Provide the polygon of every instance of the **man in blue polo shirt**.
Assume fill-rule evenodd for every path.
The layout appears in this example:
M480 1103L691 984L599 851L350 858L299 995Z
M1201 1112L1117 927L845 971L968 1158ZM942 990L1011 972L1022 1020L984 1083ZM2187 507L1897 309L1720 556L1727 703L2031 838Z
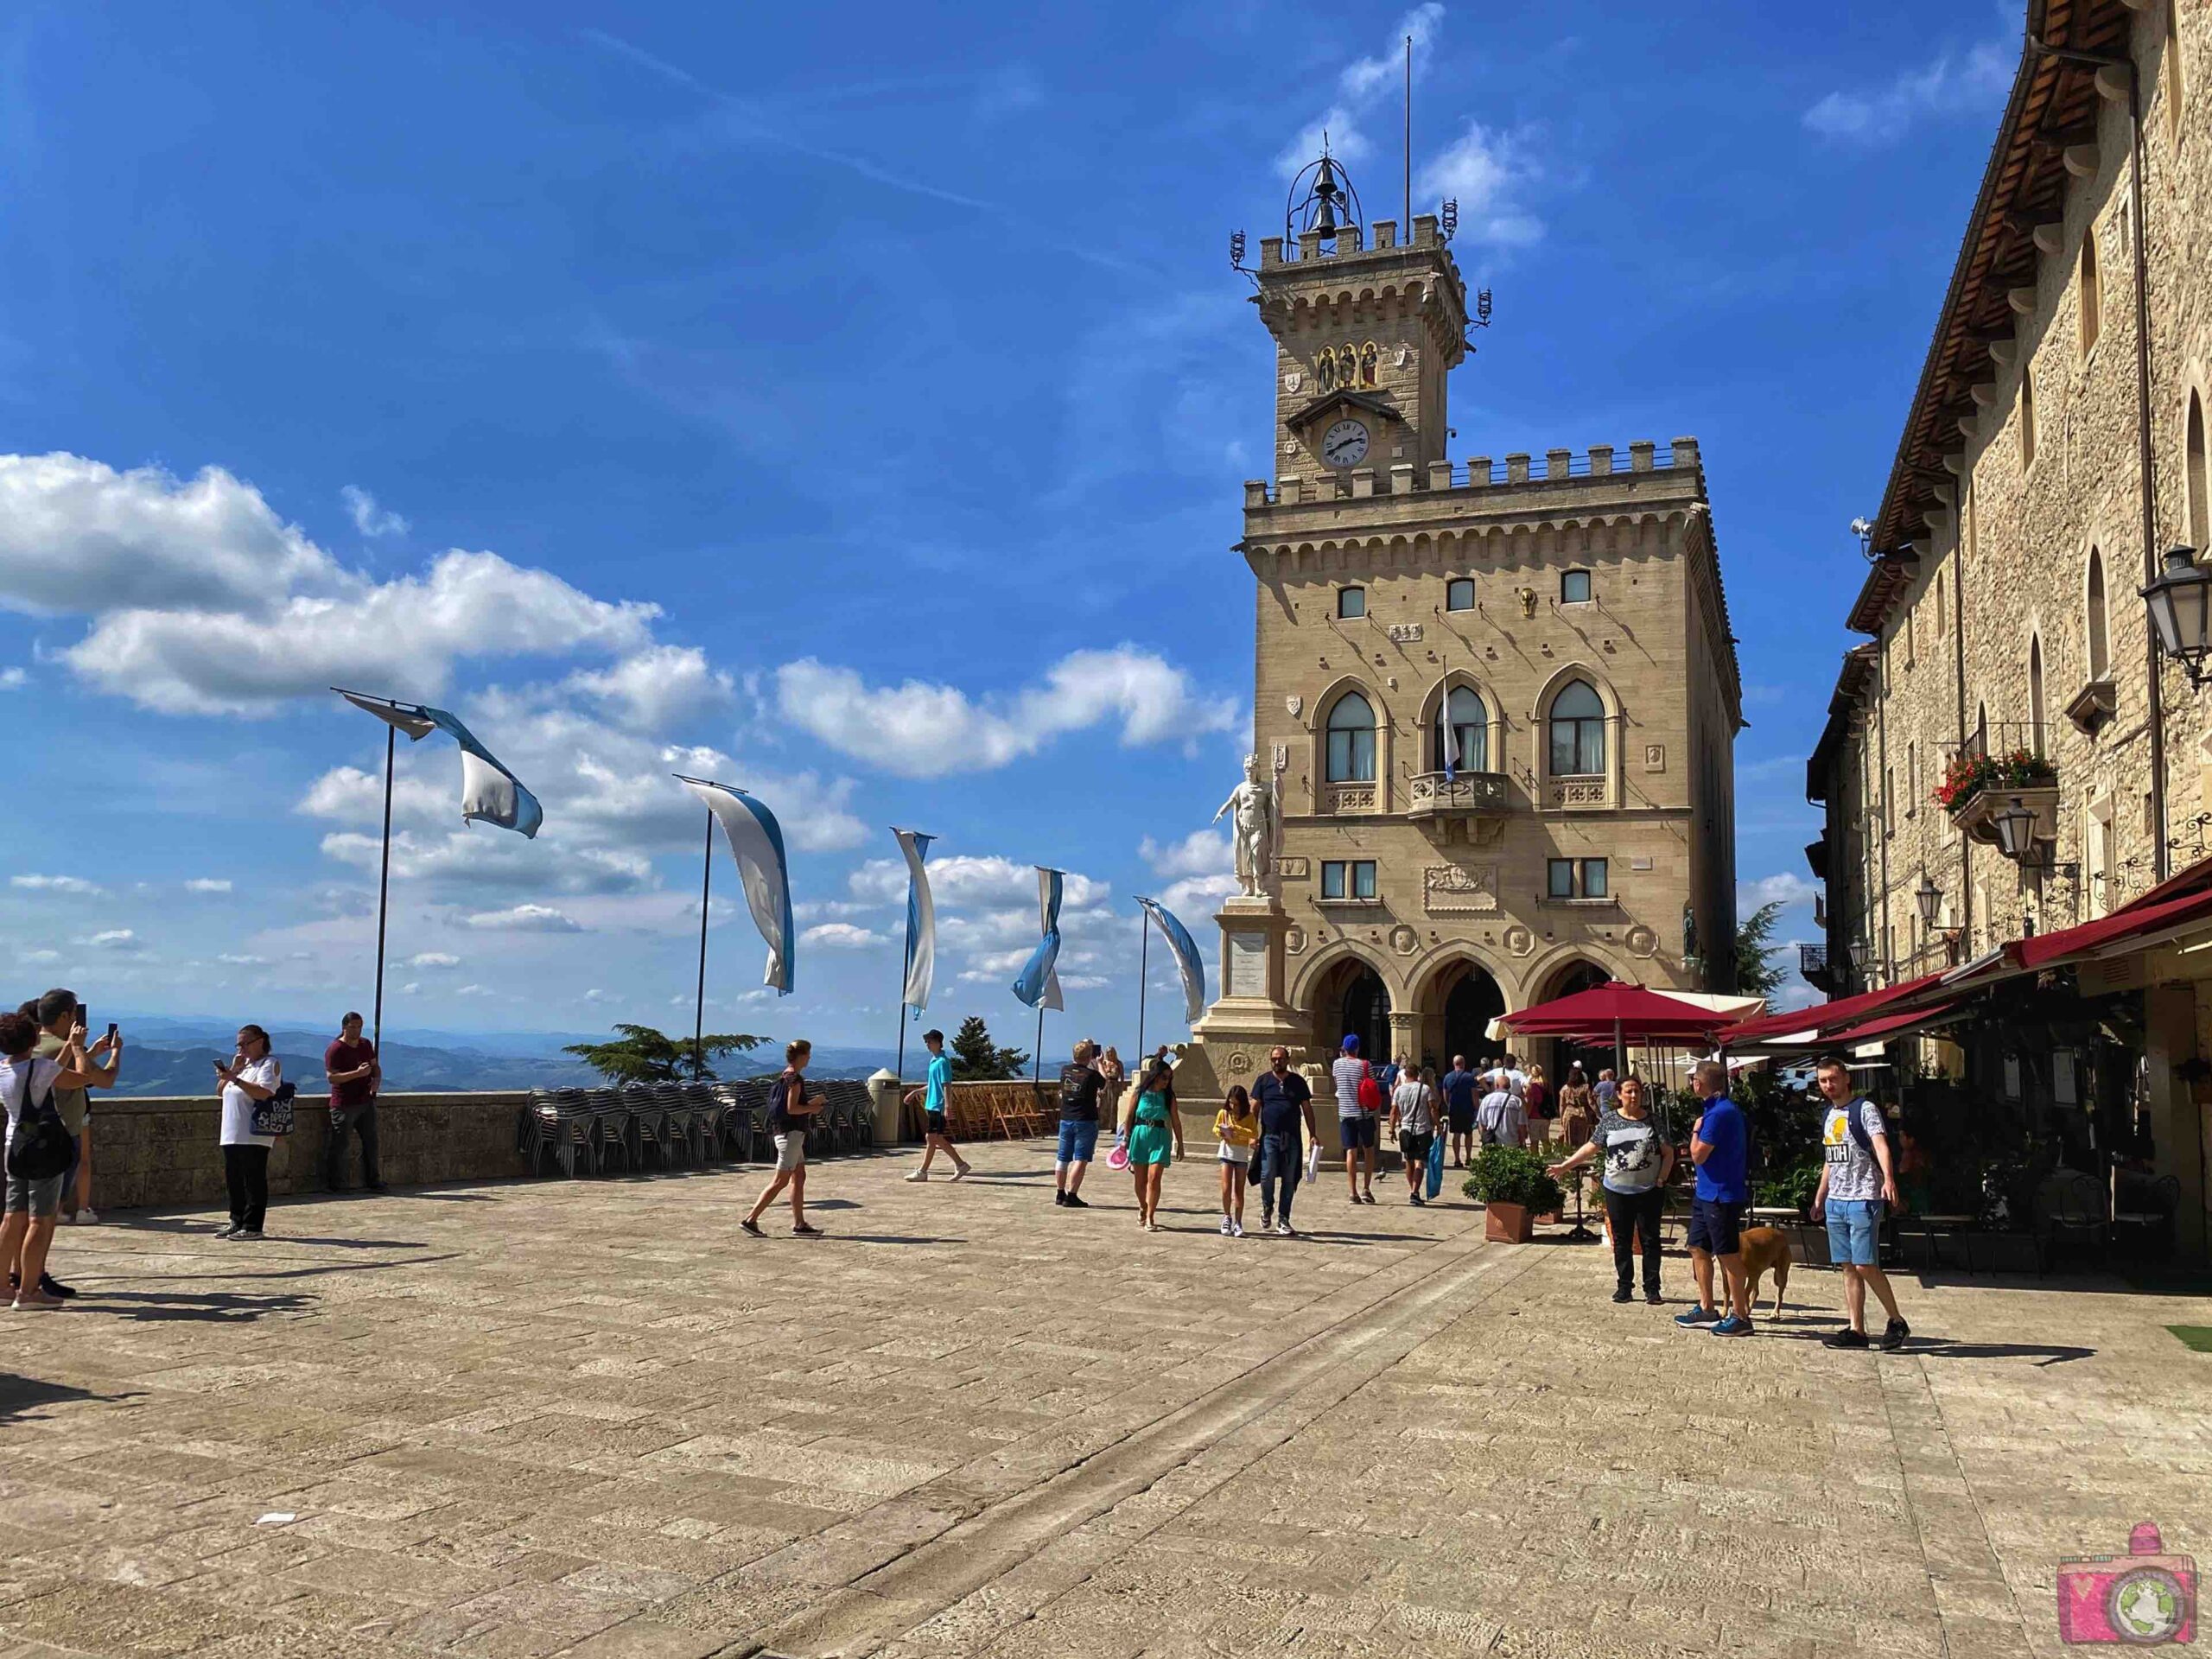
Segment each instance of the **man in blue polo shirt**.
M1740 1245L1741 1218L1747 1199L1747 1140L1745 1119L1728 1095L1726 1065L1708 1059L1695 1067L1694 1087L1704 1105L1692 1133L1691 1155L1697 1170L1688 1242L1700 1304L1675 1318L1684 1326L1710 1325L1717 1336L1747 1336L1753 1333ZM1713 1295L1713 1268L1719 1260L1731 1309L1725 1318L1717 1313Z
M1476 1127L1478 1107L1484 1090L1481 1077L1468 1069L1465 1055L1454 1055L1452 1068L1441 1083L1448 1121L1453 1167L1464 1167L1471 1154L1471 1144Z

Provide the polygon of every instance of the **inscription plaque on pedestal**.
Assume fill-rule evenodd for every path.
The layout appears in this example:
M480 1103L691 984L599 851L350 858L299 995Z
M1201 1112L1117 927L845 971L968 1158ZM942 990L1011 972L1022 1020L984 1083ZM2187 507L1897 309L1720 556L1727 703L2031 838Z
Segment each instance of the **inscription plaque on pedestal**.
M1267 933L1238 931L1226 934L1225 994L1230 996L1262 998L1268 995L1268 937Z

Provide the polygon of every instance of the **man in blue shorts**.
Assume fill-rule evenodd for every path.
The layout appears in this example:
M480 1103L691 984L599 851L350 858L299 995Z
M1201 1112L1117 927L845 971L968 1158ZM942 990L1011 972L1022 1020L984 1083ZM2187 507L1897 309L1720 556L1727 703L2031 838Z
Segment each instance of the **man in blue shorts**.
M1343 1038L1340 1055L1332 1065L1332 1079L1338 1096L1340 1135L1351 1203L1376 1203L1371 1192L1379 1136L1380 1112L1361 1104L1361 1081L1371 1078L1371 1067L1361 1058L1359 1037L1349 1033ZM1363 1165L1366 1186L1362 1185Z
M1094 1156L1100 1124L1100 1109L1105 1082L1096 1065L1097 1046L1085 1039L1074 1046L1071 1064L1060 1069L1060 1109L1055 1169L1057 1207L1088 1208L1088 1203L1079 1198L1079 1190L1088 1166Z
M1675 1318L1684 1326L1710 1325L1715 1336L1753 1335L1740 1243L1741 1220L1747 1200L1747 1138L1745 1119L1728 1095L1726 1065L1708 1059L1695 1067L1694 1085L1704 1108L1692 1131L1691 1155L1696 1168L1694 1195L1688 1239L1699 1296L1699 1305ZM1719 1260L1731 1309L1725 1318L1718 1313L1713 1300L1713 1263Z
M926 1181L931 1160L938 1150L944 1151L957 1166L952 1179L958 1182L970 1173L970 1166L960 1155L949 1136L948 1096L952 1068L941 1030L932 1029L924 1033L924 1039L931 1057L928 1068L924 1103L925 1116L925 1145L920 1166L904 1179L909 1181Z
M1878 1105L1853 1096L1848 1068L1841 1056L1830 1053L1818 1062L1815 1084L1829 1104L1823 1128L1823 1169L1810 1214L1816 1222L1826 1217L1831 1261L1843 1274L1848 1326L1824 1338L1824 1345L1840 1350L1870 1346L1865 1318L1866 1289L1873 1288L1888 1318L1880 1348L1891 1352L1902 1347L1910 1332L1886 1276L1878 1265L1878 1235L1886 1208L1897 1206L1898 1199L1886 1122Z
M1481 1078L1468 1070L1465 1055L1454 1055L1451 1071L1443 1078L1441 1085L1448 1119L1453 1167L1464 1167L1472 1153L1471 1145L1476 1125L1477 1110L1483 1090Z

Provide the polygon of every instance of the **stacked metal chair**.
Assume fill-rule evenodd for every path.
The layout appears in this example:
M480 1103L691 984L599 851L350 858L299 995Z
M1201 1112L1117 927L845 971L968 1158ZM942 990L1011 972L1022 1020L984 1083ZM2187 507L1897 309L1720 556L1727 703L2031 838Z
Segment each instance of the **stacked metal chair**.
M626 1091L613 1088L598 1088L585 1091L588 1099L593 1140L598 1153L595 1173L606 1173L609 1153L620 1156L625 1170L635 1170L639 1163L632 1105L625 1097Z
M537 1173L542 1160L549 1154L563 1173L574 1178L580 1160L596 1174L601 1166L601 1158L589 1092L582 1090L563 1089L555 1090L534 1090L518 1132L518 1149L529 1159L532 1173Z

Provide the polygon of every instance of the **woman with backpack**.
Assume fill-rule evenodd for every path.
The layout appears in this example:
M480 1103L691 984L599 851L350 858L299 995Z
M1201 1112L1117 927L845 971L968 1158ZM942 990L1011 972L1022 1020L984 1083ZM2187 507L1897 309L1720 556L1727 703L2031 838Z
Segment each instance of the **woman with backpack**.
M214 1062L221 1102L220 1139L229 1203L229 1224L216 1235L223 1239L261 1240L268 1200L268 1163L276 1135L256 1130L255 1107L276 1098L283 1086L281 1063L271 1054L269 1035L258 1025L248 1024L238 1028L232 1060Z
M0 1014L0 1102L6 1112L4 1206L0 1206L0 1261L6 1262L16 1288L11 1305L16 1311L51 1311L66 1304L46 1289L45 1265L55 1227L63 1181L71 1160L67 1132L52 1102L54 1089L90 1086L91 1079L84 1074L83 1027L73 1027L60 1054L48 1059L33 1054L41 1032L36 1021L20 1014Z

